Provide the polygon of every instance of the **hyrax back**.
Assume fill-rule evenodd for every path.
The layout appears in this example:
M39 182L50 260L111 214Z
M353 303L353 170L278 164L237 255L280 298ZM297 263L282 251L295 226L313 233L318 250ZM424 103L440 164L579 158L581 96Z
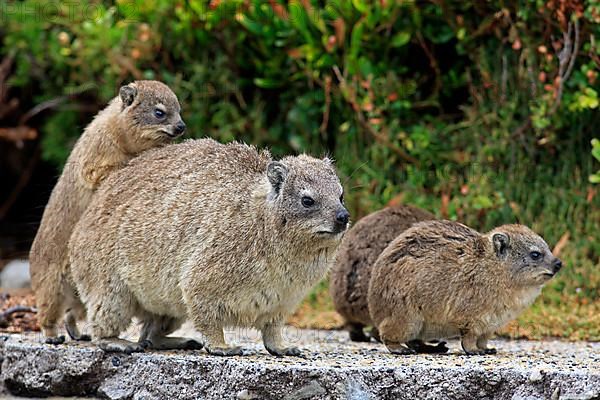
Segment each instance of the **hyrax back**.
M349 230L340 243L331 275L330 290L336 310L340 313L346 322L346 327L349 331L351 339L355 341L367 341L370 339L363 333L363 327L372 324L368 309L367 296L372 267L380 253L387 247L390 242L416 222L435 219L434 215L426 211L410 206L397 206L385 208L370 214L361 219Z
M534 301L543 286L561 267L561 261L554 256L543 239L524 225L503 225L485 234L480 233L460 223L448 221L427 221L415 225L403 233L386 248L375 263L368 293L369 310L374 323L378 328L382 340L390 351L403 354L413 352L402 344L417 339L422 341L461 336L463 350L469 354L494 353L494 349L487 349L487 340L494 332L516 316Z
M71 240L71 269L79 292L86 305L94 337L105 350L118 350L122 342L109 341L128 327L134 315L146 322L154 317L180 321L189 317L206 339L209 352L222 355L239 354L241 349L226 347L223 336L223 326L255 327L262 330L265 347L273 354L297 354L297 349L285 349L281 342L281 326L310 288L321 279L332 262L337 245L348 224L348 213L342 203L342 187L330 161L317 159L304 155L273 161L268 153L243 144L220 144L210 139L186 142L147 152L131 162L127 167L109 177L78 224ZM157 334L146 338L154 345L164 339ZM126 349L141 350L130 345Z
M67 244L75 224L88 205L98 185L113 171L123 167L131 158L148 149L163 145L183 133L185 126L180 116L180 107L176 96L165 84L155 81L137 81L120 88L119 96L113 99L106 108L102 110L86 128L74 147L45 209L40 226L30 251L30 269L33 289L36 293L40 324L48 342L62 342L64 337L57 338L56 323L65 310L70 310L66 317L67 330L74 339L81 338L76 327L76 319L82 317L83 309L67 278L68 264Z

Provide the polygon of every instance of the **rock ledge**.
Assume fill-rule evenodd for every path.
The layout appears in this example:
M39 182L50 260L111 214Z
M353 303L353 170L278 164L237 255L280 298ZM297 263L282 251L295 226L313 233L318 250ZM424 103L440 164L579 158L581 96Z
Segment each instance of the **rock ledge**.
M3 345L1 378L10 394L26 396L97 396L112 399L295 399L478 399L524 399L600 400L600 343L568 343L556 341L535 342L498 340L492 343L500 350L497 356L463 356L457 343L450 343L452 355L392 356L380 344L350 344L342 332L299 330L290 327L286 332L288 340L303 349L305 358L276 358L267 354L260 344L258 334L253 331L231 331L227 340L243 344L248 350L249 356L226 358L209 356L203 351L150 352L128 356L123 354L106 354L89 344L71 344L56 346L41 344L38 335L10 335Z

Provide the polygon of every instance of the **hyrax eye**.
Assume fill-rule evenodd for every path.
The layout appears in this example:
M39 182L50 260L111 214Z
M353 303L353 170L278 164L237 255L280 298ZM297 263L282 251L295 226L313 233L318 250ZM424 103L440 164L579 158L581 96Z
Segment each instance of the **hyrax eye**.
M154 116L155 114L156 118L160 119L164 118L166 114L163 110L156 108L154 111Z
M340 201L343 205L344 203L344 194L342 193L340 197Z
M537 251L532 251L531 253L530 251L530 256L533 260L537 260L541 257L541 253Z
M301 200L303 206L307 208L313 206L315 202L311 197L307 196L303 196Z

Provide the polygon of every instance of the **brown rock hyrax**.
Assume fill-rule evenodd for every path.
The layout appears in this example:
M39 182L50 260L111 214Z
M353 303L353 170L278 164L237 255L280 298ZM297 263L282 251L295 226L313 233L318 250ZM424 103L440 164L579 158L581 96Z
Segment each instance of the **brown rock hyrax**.
M176 96L165 84L155 81L137 81L120 88L119 96L113 99L106 108L102 110L86 128L74 147L45 209L40 226L30 251L30 269L33 289L35 290L41 328L49 343L61 343L65 338L57 336L57 322L67 310L65 324L69 335L75 339L90 339L77 331L76 320L83 317L83 309L66 277L68 270L67 244L75 224L88 205L98 185L113 171L123 167L127 162L141 152L167 143L184 132L185 126L180 116L180 106Z
M410 206L397 206L385 208L370 214L361 219L346 233L339 246L330 278L330 290L336 311L341 314L345 321L345 327L349 332L351 340L362 342L371 340L364 332L364 327L372 324L368 309L367 296L372 267L377 258L390 242L416 222L435 219L434 215L426 211Z
M70 242L71 271L79 293L86 306L93 339L106 351L142 351L144 342L155 349L197 347L198 343L184 338L163 337L179 326L184 319L190 319L206 340L205 345L210 353L220 355L240 355L242 350L225 344L222 328L233 326L254 327L262 331L265 348L273 355L298 355L298 349L284 347L281 330L285 321L311 287L323 277L333 260L335 250L349 222L349 215L342 201L342 187L330 159L322 160L303 155L273 161L267 151L259 152L253 147L238 143L222 144L210 139L190 141L146 152L107 179L76 227ZM129 326L134 315L145 324L138 344L116 338Z
M487 341L493 333L515 317L535 300L545 283L558 272L562 265L560 260L553 256L545 241L524 225L503 225L485 234L480 233L460 223L448 221L428 221L415 224L392 242L383 252L374 265L368 295L369 311L383 342L392 353L407 354L416 351L403 345L415 339L424 341L444 338L461 337L463 350L468 354L495 354L495 349L487 348Z

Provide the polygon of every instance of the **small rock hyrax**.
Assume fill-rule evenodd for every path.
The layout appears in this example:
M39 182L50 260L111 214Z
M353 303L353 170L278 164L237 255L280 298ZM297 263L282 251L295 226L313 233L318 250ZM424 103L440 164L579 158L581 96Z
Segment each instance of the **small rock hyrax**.
M177 97L169 87L159 81L136 81L120 88L119 95L111 101L107 107L101 111L86 128L74 147L54 188L44 212L40 226L30 251L30 269L33 288L36 294L40 325L48 343L60 343L64 341L64 336L57 336L57 322L66 312L65 323L69 335L74 339L90 340L79 332L75 321L82 318L83 308L67 279L68 267L67 244L75 224L88 205L98 185L113 171L123 167L128 161L145 150L165 144L184 133L185 125L180 116L180 107Z
M228 346L224 341L223 327L254 327L261 330L266 349L273 355L298 355L299 349L283 346L281 330L285 321L312 286L322 279L333 261L336 248L349 223L349 215L343 203L343 189L331 161L303 155L286 157L276 162L268 153L240 143L221 144L211 139L189 141L146 152L107 179L76 227L70 242L71 271L80 296L86 306L93 339L105 351L141 352L146 345L160 349L200 347L199 343L185 338L164 337L188 318L205 338L208 352L218 355L240 355L243 349ZM138 343L118 339L119 334L129 326L134 315L145 325Z
M402 205L382 209L364 217L351 227L342 240L337 252L335 262L330 275L330 290L335 308L345 321L345 327L349 332L351 340L362 342L371 340L364 332L364 327L372 324L368 309L367 296L372 267L377 258L390 242L416 222L436 219L433 214L415 207Z
M403 344L415 339L423 341L454 337L460 337L463 350L468 354L494 354L496 349L487 348L487 342L493 333L515 317L535 300L545 283L558 272L562 265L560 260L553 256L546 242L538 235L524 225L503 225L483 235L461 223L443 220L417 223L396 238L382 253L374 265L368 293L368 301L370 314L383 342L392 353L407 354L416 352Z

